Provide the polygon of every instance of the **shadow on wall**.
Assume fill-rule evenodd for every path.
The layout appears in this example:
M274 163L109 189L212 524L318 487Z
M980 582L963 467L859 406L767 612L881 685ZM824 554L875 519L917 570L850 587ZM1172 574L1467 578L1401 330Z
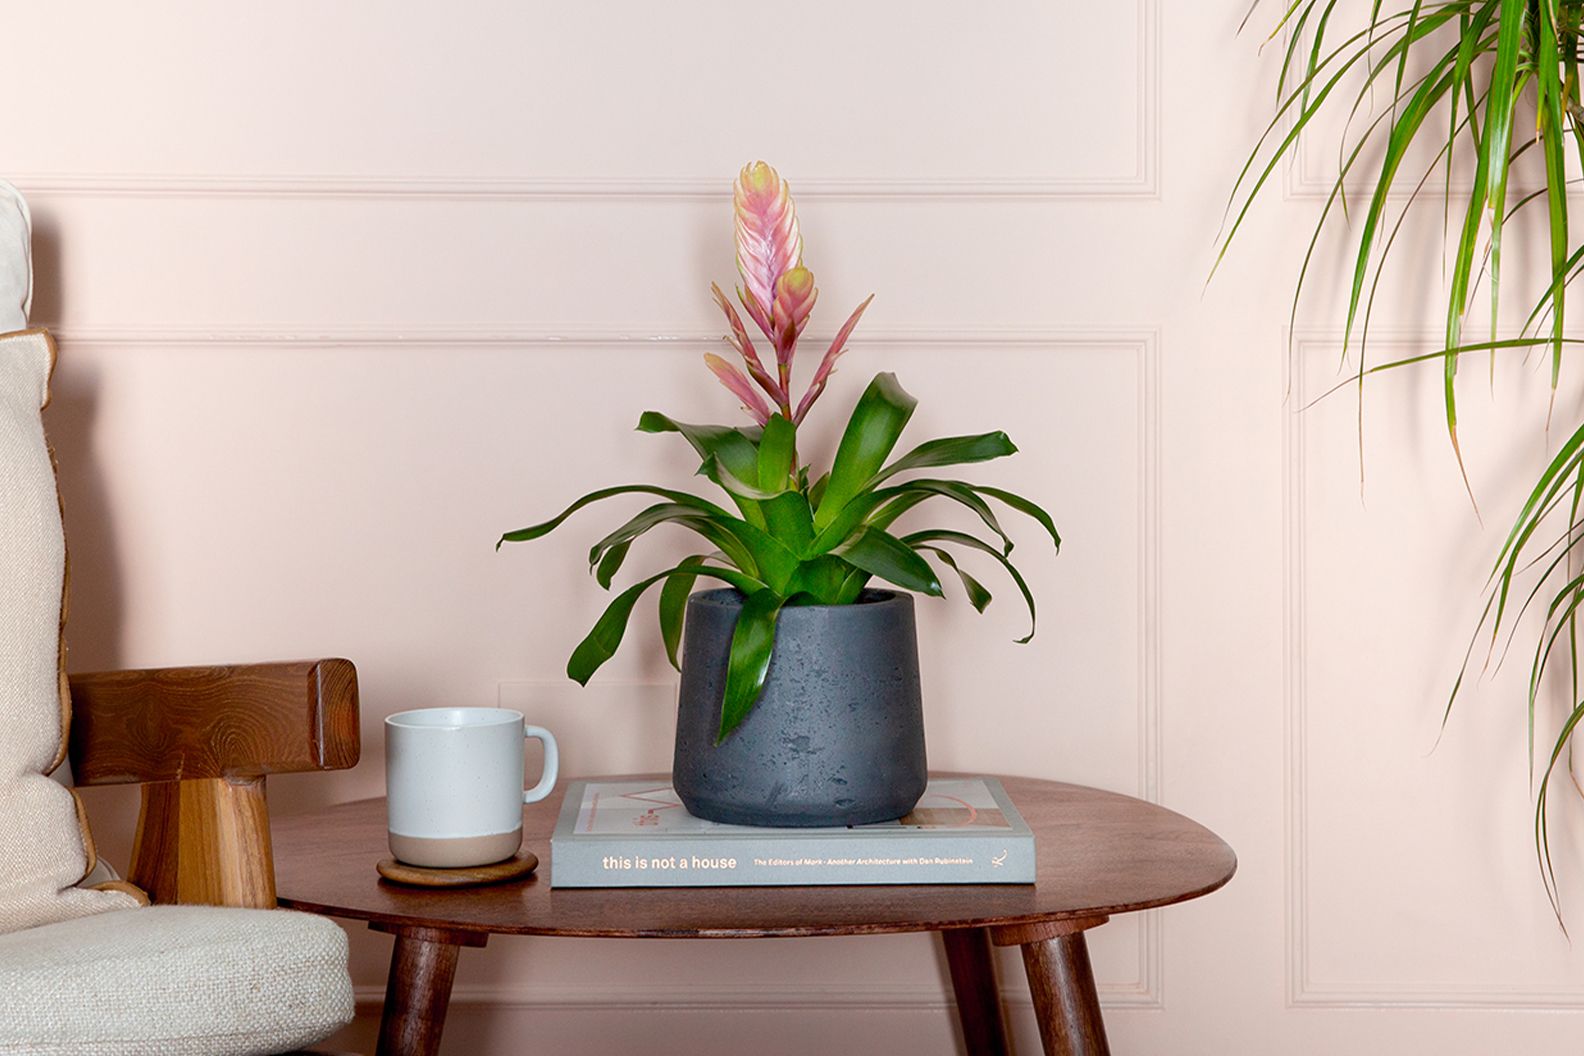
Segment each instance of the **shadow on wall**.
M56 458L70 563L70 589L67 627L68 669L76 671L121 667L123 612L122 584L105 481L93 449L97 391L95 372L89 364L75 360L68 344L60 349L51 385L51 399L43 420ZM33 238L35 293L31 319L42 326L62 317L66 296L61 287L61 238L52 216L35 212Z
M69 589L66 635L69 671L105 670L123 666L122 633L124 625L123 585L105 478L94 453L93 440L98 398L96 372L90 364L75 360L70 346L60 348L51 385L51 399L43 417L48 440L55 455L68 549ZM128 865L139 800L136 785L84 789L81 796L92 822L100 858L124 873ZM51 215L33 212L34 298L30 320L42 326L62 318L66 297L61 282L61 242L59 230Z

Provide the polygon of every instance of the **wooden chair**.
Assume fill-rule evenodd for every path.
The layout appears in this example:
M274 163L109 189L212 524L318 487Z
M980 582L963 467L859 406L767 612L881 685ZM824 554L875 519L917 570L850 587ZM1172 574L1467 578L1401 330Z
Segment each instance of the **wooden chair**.
M141 783L142 802L128 878L156 902L268 909L276 905L264 782L269 774L348 769L358 761L360 749L357 678L353 664L344 659L77 674L70 677L73 710L69 753L78 786Z

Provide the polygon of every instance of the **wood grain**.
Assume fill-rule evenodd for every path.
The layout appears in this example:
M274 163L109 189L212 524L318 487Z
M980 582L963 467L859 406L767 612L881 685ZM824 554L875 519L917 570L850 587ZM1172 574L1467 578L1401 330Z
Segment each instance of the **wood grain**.
M1107 922L1108 917L1101 915L1092 917L1078 917L1016 924L1000 925L989 928L989 938L994 945L1002 947L1023 945L1089 930Z
M1056 938L1029 943L1021 947L1044 1050L1047 1056L1110 1056L1084 933L1076 931Z
M539 861L532 852L520 851L505 861L480 866L445 868L434 868L410 865L393 858L382 859L376 866L376 871L387 881L419 887L448 888L475 886L519 880L534 872Z
M541 869L526 882L456 891L426 890L381 883L373 865L387 855L384 802L375 798L274 821L277 885L283 905L345 918L493 933L612 937L776 937L896 933L1086 920L1183 901L1217 889L1228 881L1237 867L1234 853L1212 831L1170 810L1123 795L1080 786L1026 778L1001 778L1009 796L1036 832L1037 884L1027 885L687 888L643 890L549 889L549 838L565 789L525 808L524 846L541 858Z
M982 928L965 928L942 931L941 936L948 961L958 1015L968 1056L1006 1056L1009 1050L991 946L987 930Z
M434 1056L438 1051L461 945L484 946L487 936L428 928L396 928L391 930L396 935L375 1056Z
M358 697L355 667L347 660L327 659L251 665L177 668L78 674L69 677L74 709L69 748L78 785L217 779L250 779L273 773L344 769L356 764L359 756Z
M270 831L263 778L237 781L210 779L145 785L129 878L157 903L218 905L248 908L272 908L276 904Z
M77 785L145 782L129 877L156 902L267 908L275 906L273 859L264 781L266 774L348 768L360 756L356 668L346 660L329 659L266 664L124 671L71 676L74 712L70 743Z

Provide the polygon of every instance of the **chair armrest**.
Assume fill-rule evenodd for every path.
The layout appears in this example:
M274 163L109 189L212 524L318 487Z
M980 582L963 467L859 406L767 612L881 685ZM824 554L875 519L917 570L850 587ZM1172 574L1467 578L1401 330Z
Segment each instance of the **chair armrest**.
M73 710L69 749L77 785L217 779L242 780L270 774L351 768L360 753L357 676L353 663L343 659L316 660L231 666L154 669L70 675Z
M360 747L356 669L347 659L327 659L237 666L159 669L73 675L69 678L74 710L69 746L77 785L143 783L141 809L128 876L156 902L268 908L276 905L265 784L268 774L351 768L358 760Z

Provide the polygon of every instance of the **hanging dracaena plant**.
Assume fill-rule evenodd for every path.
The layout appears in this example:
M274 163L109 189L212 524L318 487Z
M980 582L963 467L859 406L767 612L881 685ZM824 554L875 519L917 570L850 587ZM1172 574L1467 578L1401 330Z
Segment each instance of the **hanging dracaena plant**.
M1553 399L1567 348L1579 342L1565 330L1566 288L1584 269L1584 246L1575 246L1569 216L1569 155L1584 161L1584 115L1579 82L1581 0L1403 0L1392 10L1373 0L1365 17L1343 28L1335 0L1282 0L1269 39L1284 37L1275 114L1238 177L1230 201L1224 254L1281 163L1295 157L1300 137L1323 115L1337 115L1361 130L1350 140L1344 136L1336 173L1302 262L1293 299L1293 319L1323 231L1343 225L1354 240L1344 340L1360 354L1352 385L1373 374L1416 364L1440 365L1446 432L1461 472L1456 378L1463 355L1539 347L1548 348ZM1584 713L1578 678L1576 617L1584 599L1579 547L1584 537L1584 423L1565 440L1524 503L1494 563L1485 612L1446 706L1449 713L1470 667L1497 649L1499 635L1535 604L1544 604L1544 621L1533 654L1528 688L1529 748L1534 759L1535 712L1543 676L1560 663L1565 666L1574 702L1540 770L1534 823L1536 851L1548 896L1561 918L1547 832L1547 800ZM1403 220L1429 189L1446 208L1448 259L1443 348L1427 354L1371 366L1363 358L1376 292ZM1537 255L1549 277L1522 326L1503 335L1498 314L1504 262L1515 253ZM1546 236L1536 245L1510 224L1526 206L1546 209ZM1471 338L1466 323L1482 283L1489 289L1491 331ZM1539 189L1519 194L1510 176L1520 164L1531 171ZM1473 173L1467 190L1453 186L1453 168ZM1350 188L1365 180L1363 200L1349 203ZM1392 201L1405 190L1406 201L1392 218ZM1418 256L1408 266L1438 266Z

